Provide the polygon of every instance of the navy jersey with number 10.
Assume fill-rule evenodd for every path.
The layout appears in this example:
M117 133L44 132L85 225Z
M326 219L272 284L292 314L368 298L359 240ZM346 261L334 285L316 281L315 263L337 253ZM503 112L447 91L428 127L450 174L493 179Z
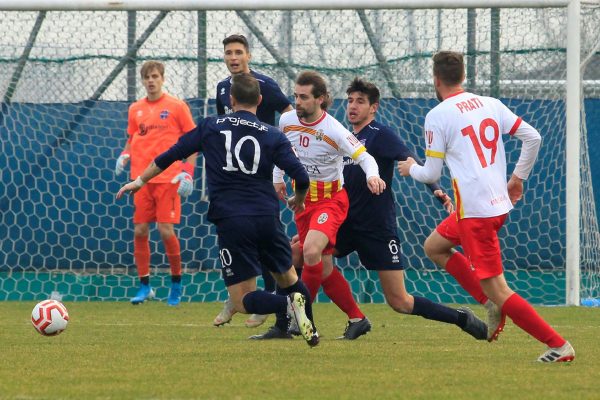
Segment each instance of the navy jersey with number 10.
M209 221L214 222L224 218L239 216L279 215L279 201L272 184L272 173L274 165L284 170L294 179L299 190L308 188L309 180L307 172L294 153L289 141L279 129L259 121L255 114L245 111L239 111L225 116L211 117L204 120L193 130L182 136L176 144L155 159L156 165L163 170L174 162L188 157L196 152L203 152L206 163L206 172L210 203L208 213Z

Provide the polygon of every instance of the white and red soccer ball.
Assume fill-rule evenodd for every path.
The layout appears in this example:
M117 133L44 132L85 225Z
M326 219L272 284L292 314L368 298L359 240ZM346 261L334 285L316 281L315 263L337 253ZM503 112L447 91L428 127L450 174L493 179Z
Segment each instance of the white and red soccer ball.
M40 302L33 308L31 321L34 327L39 333L45 336L54 336L59 334L66 329L69 319L68 311L62 303L56 300L45 300Z

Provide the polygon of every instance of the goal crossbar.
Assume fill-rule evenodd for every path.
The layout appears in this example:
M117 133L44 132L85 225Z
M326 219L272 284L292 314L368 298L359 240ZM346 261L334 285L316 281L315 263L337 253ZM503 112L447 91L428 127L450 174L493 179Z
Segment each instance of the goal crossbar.
M423 9L446 8L536 8L565 7L569 4L569 0L462 0L457 1L451 0L332 0L325 1L319 0L307 0L297 3L278 0L258 0L250 2L241 2L237 0L207 0L203 1L193 0L90 0L5 0L0 3L0 10L15 11L65 11L70 10L85 11L102 10L106 11L113 10L239 10L311 10L344 9Z

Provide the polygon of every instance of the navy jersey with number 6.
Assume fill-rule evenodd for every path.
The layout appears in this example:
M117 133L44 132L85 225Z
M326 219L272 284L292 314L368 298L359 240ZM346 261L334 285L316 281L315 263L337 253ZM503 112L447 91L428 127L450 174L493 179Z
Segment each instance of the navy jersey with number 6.
M358 230L373 231L382 231L395 234L397 227L395 202L394 204L393 190L386 190L378 196L372 194L365 183L366 177L360 166L354 165L350 159L345 159L344 174L344 186L347 190L350 203L349 211L345 224L349 224ZM377 162L381 178L386 182L386 186L391 189L393 177L397 160L404 160L408 157L417 158L398 136L395 132L388 127L376 121L372 122L359 131L356 137L367 149ZM429 185L431 190L439 189L438 185Z
M262 100L258 106L256 114L259 120L268 124L274 125L276 112L280 113L291 104L280 88L278 84L270 77L251 70L250 73L256 78L259 83ZM218 115L229 114L233 112L230 102L231 76L221 81L217 85L216 106Z
M247 111L240 111L224 116L206 118L193 130L182 136L176 144L155 159L156 165L163 170L176 160L181 160L199 151L203 152L205 159L210 203L208 213L209 221L214 222L224 218L239 216L253 216L268 215L279 216L279 201L272 184L272 173L274 165L284 170L295 180L298 190L309 188L309 178L305 169L296 156L289 141L278 128L260 122L255 114Z

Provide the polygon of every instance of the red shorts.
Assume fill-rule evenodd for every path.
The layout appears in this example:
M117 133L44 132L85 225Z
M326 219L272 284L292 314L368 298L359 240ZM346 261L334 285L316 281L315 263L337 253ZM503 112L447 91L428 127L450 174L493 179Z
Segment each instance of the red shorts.
M135 208L133 220L135 224L144 223L153 223L151 222L178 224L180 223L181 209L180 197L177 192L178 185L170 183L148 183L142 187L139 191L134 194L134 204Z
M300 240L301 249L309 230L315 230L324 233L327 237L329 242L322 254L332 254L335 245L337 232L346 218L349 206L349 201L346 190L342 189L333 195L331 199L324 199L314 203L306 202L306 208L302 213L296 214L295 220Z
M494 217L484 218L465 218L457 221L456 213L453 213L437 226L436 231L442 236L456 245L462 245L465 255L469 260L480 280L500 275L503 271L500 246L497 232L504 224L507 214Z

